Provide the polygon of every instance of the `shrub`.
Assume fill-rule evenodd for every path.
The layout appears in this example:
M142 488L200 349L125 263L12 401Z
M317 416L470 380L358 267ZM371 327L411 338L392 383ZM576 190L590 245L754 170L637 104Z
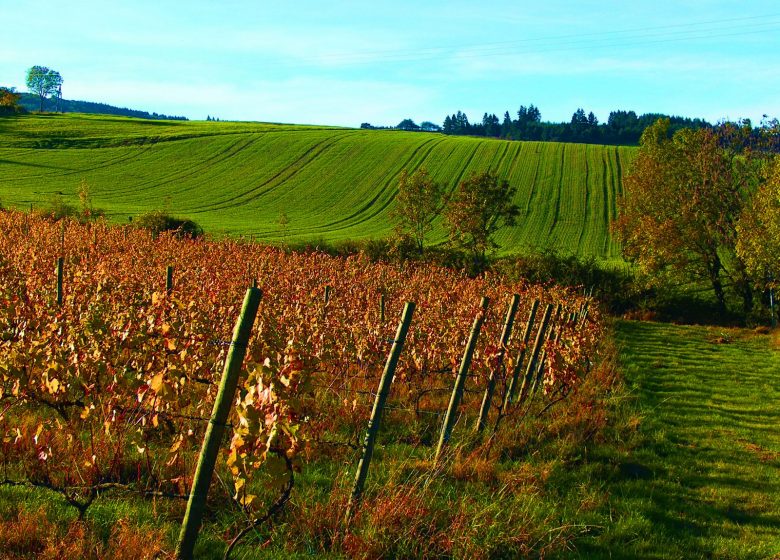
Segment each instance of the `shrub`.
M151 211L138 217L134 222L137 227L150 231L152 235L157 236L161 233L166 232L173 232L178 237L183 237L198 238L204 236L204 231L202 227L192 220L185 218L176 218L162 211Z
M640 306L649 299L655 299L654 294L642 288L628 267L610 267L592 257L581 257L559 253L553 249L548 249L499 260L493 268L514 278L523 278L532 283L544 283L553 282L562 286L592 288L595 295L608 306L612 312L621 313Z
M78 216L78 210L73 206L67 203L63 198L61 193L57 193L50 198L47 205L40 209L36 210L36 214L45 219L57 221L67 218L74 218Z

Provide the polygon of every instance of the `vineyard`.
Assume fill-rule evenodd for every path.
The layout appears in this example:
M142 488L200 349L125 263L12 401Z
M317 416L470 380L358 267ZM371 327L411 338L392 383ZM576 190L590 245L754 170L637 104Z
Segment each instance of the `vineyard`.
M604 259L619 259L619 248L609 233L609 222L614 219L623 176L634 156L635 148L546 142L514 142L434 134L251 123L212 123L157 121L77 115L48 115L4 119L0 124L0 203L24 209L46 207L54 196L75 205L82 178L90 187L94 203L114 222L127 223L128 218L147 211L165 209L198 222L210 233L244 234L271 242L370 239L389 235L393 227L391 215L400 172L425 167L449 192L471 172L494 171L518 189L515 201L521 210L517 225L500 232L497 240L504 254L544 247ZM439 218L428 241L438 244L446 238ZM282 212L286 218L284 227L278 224Z
M226 359L235 351L246 356L230 412L207 507L206 530L219 510L240 512L224 531L227 541L254 531L268 509L278 514L289 501L295 482L326 458L334 471L326 495L337 519L326 541L350 557L356 549L349 523L359 528L367 506L352 483L359 456L366 469L366 499L374 505L378 490L371 476L387 477L381 465L390 461L395 444L411 445L421 479L411 485L418 492L422 479L447 477L446 470L476 468L512 447L519 458L518 426L562 431L544 415L560 410L589 378L604 330L598 310L585 295L556 287L509 283L496 275L472 279L448 270L425 265L403 267L372 263L359 257L340 260L318 254L291 254L239 240L208 241L149 236L147 231L103 223L47 222L16 211L0 212L0 431L3 435L0 456L4 485L34 487L58 494L84 518L92 505L114 495L166 501L177 520L191 487L199 450L211 416ZM247 290L258 301L246 344L231 335ZM526 551L542 549L556 539L528 537L497 543ZM368 471L366 428L372 426L379 450ZM464 542L435 540L442 554L458 556ZM586 422L600 415L587 406L576 421ZM397 369L387 377L391 349L396 353ZM409 332L398 328L404 308Z

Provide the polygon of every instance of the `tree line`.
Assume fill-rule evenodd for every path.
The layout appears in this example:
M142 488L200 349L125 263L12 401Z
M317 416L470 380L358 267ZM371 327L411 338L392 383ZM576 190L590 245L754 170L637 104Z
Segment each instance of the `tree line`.
M397 126L375 126L367 122L361 123L360 129L381 130L397 130L410 131L433 132L441 132L442 128L438 125L429 121L424 121L419 125L415 123L413 119L407 118L401 121Z
M617 110L610 112L607 123L601 123L592 111L587 113L580 107L573 113L569 122L545 122L538 107L532 104L528 106L520 106L514 119L507 110L502 119L495 114L484 113L481 121L471 123L464 112L460 111L446 116L441 126L430 121L424 121L418 125L408 117L395 126L376 126L366 121L359 126L363 129L380 130L395 130L429 132L439 132L449 135L462 135L497 138L510 140L547 141L617 145L634 145L638 144L644 130L659 119L664 118L669 120L671 133L686 128L692 129L713 128L712 124L703 119L664 115L659 113L648 113L639 115L634 111Z
M110 104L95 102L77 100L61 99L56 101L49 99L44 103L44 110L51 110L63 113L82 113L112 115L148 119L187 121L187 117L163 114L114 106ZM19 103L21 108L28 111L38 111L37 102L33 96L27 93L20 93L20 99Z
M644 130L660 118L669 119L671 131L675 132L683 128L709 128L713 125L703 119L672 116L654 113L638 115L633 111L616 110L611 112L606 123L600 123L593 112L585 113L584 109L579 108L573 113L569 122L543 122L540 110L532 104L527 107L523 105L519 108L514 119L507 110L501 120L496 114L485 113L480 122L471 123L466 114L460 111L445 117L442 129L443 134L479 136L516 140L572 142L618 145L630 145L638 143Z

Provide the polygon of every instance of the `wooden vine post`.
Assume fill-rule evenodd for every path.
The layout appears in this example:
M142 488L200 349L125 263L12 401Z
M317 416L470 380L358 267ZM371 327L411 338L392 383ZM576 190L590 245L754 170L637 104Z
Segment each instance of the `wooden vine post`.
M503 406L503 410L507 410L514 399L514 395L517 389L517 384L524 360L528 343L530 338L538 309L540 303L538 299L534 299L529 316L524 332L520 351L517 360L515 364L504 401Z
M588 312L589 304L589 300L586 300L579 315L579 322L583 321L586 319Z
M63 300L63 288L64 266L64 257L58 257L56 263L56 300L58 306L62 306Z
M405 341L416 305L412 302L406 302L393 343L385 365L368 425L361 458L359 462L351 495L345 515L345 525L349 524L353 515L359 504L368 472L374 448L380 425L382 413L385 406L402 349Z
M527 396L532 382L533 375L536 370L538 358L545 340L545 336L551 317L553 309L552 304L548 304L545 309L540 327L539 328L531 356L528 363L522 385L519 398L517 403L523 403Z
M544 369L547 358L547 349L542 349L542 350L533 384L531 389L534 394L542 385L544 373ZM547 340L553 342L562 326L557 324L559 320L563 305L559 303L551 320L549 335Z
M325 285L324 288L323 303L321 309L321 316L324 321L327 317L330 299L331 297L331 285Z
M382 292L382 294L380 294L379 306L380 314L380 323L384 325L385 319L385 296Z
M198 460L191 490L176 549L176 559L181 560L189 560L193 558L193 551L200 527L208 491L229 413L234 397L242 364L245 356L250 335L257 313L262 293L258 288L248 288L240 314L234 329L212 414L207 427Z
M446 412L441 431L439 440L436 451L434 462L438 462L444 447L448 442L457 417L458 408L462 399L466 379L469 370L477 340L483 323L485 318L490 301L488 297L482 297L480 305L480 310L474 321L455 381L449 405Z
M487 422L498 376L499 376L503 365L503 361L511 333L520 298L518 294L514 294L506 316L501 335L498 354L495 365L490 374L483 398L477 423L475 429L479 434L483 431Z
M173 266L169 265L166 270L166 294L171 295L173 288L173 270L174 270Z

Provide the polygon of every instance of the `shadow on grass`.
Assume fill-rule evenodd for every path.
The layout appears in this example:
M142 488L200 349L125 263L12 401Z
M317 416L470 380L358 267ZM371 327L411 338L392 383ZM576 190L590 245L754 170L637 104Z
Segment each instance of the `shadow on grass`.
M772 348L769 338L744 331L728 332L730 344L712 344L722 333L719 327L689 327L654 323L620 322L616 329L626 376L642 413L641 442L622 457L604 457L610 465L599 471L610 496L610 522L599 534L576 543L579 556L586 558L767 558L780 552L780 433L777 429L780 413L777 408L780 392L780 352Z
M32 163L14 160L0 159L0 165L10 164L28 167L47 169L60 170L73 171L73 168L66 167L62 166L56 166L41 164ZM2 129L0 127L0 133L2 133Z

